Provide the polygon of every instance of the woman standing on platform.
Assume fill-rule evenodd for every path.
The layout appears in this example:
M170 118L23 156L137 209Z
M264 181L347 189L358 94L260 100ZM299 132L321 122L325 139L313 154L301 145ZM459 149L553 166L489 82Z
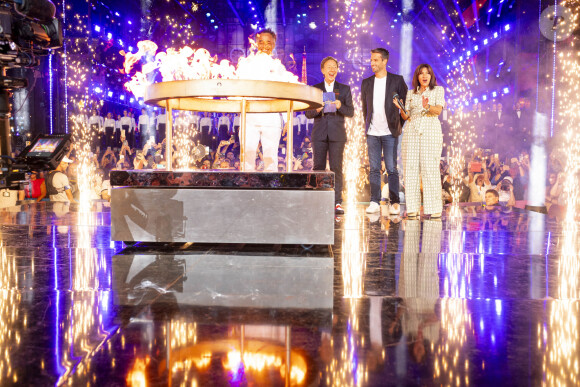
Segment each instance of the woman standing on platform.
M424 214L436 218L441 217L442 209L442 189L439 165L442 152L443 138L441 124L438 117L441 113L445 104L443 87L438 86L432 67L427 64L421 64L416 69L412 80L413 90L407 94L405 105L406 114L395 98L392 102L400 109L402 118L409 122L404 126L402 145L402 155L404 167L405 193L407 216L411 218L419 215L421 200L421 182L423 187L423 194Z

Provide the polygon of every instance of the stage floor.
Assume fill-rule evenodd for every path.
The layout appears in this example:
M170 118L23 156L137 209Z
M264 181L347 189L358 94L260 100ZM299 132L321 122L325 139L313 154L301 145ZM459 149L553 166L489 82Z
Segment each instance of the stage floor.
M580 349L579 320L580 272L577 235L540 214L523 211L491 211L473 207L461 207L461 218L444 215L442 220L410 221L364 214L365 206L346 207L346 215L335 219L335 246L186 245L137 245L130 248L110 240L110 209L108 203L97 202L87 209L76 205L34 203L0 210L1 253L0 260L0 385L123 385L147 380L149 385L389 385L502 385L577 384Z

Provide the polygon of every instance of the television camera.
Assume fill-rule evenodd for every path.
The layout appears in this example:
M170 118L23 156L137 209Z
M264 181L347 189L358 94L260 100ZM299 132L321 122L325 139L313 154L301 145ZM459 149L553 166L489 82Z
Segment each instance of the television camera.
M63 158L70 151L71 138L71 134L55 134L53 135L37 135L30 144L22 151L18 157L14 159L8 156L1 156L0 163L0 190L16 190L21 189L21 185L28 181L28 173L34 170L55 169Z
M63 33L61 21L55 17L56 9L55 5L49 0L0 0L0 154L8 157L11 153L10 130L9 120L10 116L10 103L9 99L11 90L28 87L27 80L23 78L11 77L6 75L6 69L11 68L34 67L39 65L39 56L47 56L51 50L63 46Z

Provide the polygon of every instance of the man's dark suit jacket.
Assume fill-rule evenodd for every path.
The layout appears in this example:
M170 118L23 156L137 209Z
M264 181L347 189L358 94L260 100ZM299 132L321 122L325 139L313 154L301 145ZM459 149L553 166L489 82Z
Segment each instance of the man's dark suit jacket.
M403 120L398 109L393 103L393 96L396 92L405 104L408 88L402 76L397 74L387 73L387 78L385 102L385 112L390 132L395 137L400 136L402 132ZM373 100L375 75L363 80L361 90L362 109L365 120L365 132L369 131L373 113Z
M312 131L311 140L314 141L329 141L342 141L346 142L347 138L345 126L345 117L353 117L354 113L354 108L350 86L334 81L334 90L336 100L341 100L341 107L337 110L336 114L326 114L312 110L304 112L308 119L314 118L314 123ZM326 92L324 81L313 86L320 89L324 92Z

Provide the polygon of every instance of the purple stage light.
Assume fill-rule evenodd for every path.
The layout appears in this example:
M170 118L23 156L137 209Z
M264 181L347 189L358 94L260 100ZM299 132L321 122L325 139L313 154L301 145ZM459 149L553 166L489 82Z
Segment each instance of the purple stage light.
M497 92L493 91L495 92L492 92L492 97L495 98L497 97Z
M107 94L110 99L113 95L113 92L111 91L110 90Z
M505 94L509 94L509 89L510 88L506 87L503 89L503 93Z
M487 96L485 95L483 95L482 98L483 101L487 101Z
M125 99L125 95L123 94L121 94L120 99L122 101L126 100Z
M505 24L504 31L509 31L510 30L510 26L508 23L506 26Z
M112 38L112 33L108 33L107 36L107 37L110 41Z
M488 39L484 39L483 43L484 41L484 45L487 45L488 43Z
M94 29L96 32L100 32L101 30L100 26L99 25L95 25L94 28Z

